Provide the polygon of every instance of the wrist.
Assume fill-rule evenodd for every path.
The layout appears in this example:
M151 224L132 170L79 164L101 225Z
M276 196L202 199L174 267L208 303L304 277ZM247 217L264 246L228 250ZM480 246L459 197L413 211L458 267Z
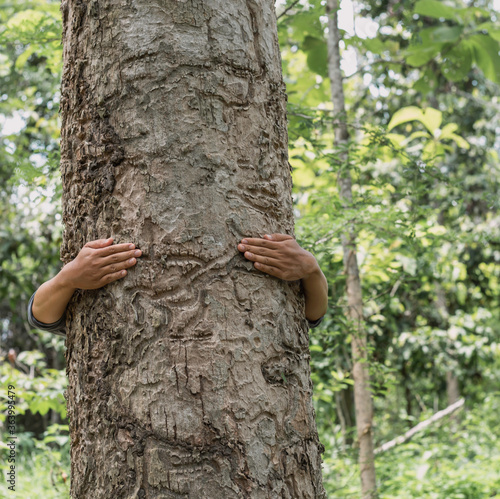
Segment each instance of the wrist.
M304 281L316 280L322 273L322 272L317 261L313 255L311 254L307 265L306 266L306 270L305 274L302 279Z
M62 268L60 272L54 277L54 281L56 282L57 286L66 291L70 292L74 292L78 289L75 285L71 270L71 262Z

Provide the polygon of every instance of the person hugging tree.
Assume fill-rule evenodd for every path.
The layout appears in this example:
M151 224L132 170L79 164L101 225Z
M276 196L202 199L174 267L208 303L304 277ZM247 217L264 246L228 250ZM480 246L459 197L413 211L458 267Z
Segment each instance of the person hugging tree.
M127 275L127 269L133 267L142 253L133 243L113 244L113 238L90 241L86 243L75 259L65 265L57 275L40 286L31 296L28 306L28 322L32 327L65 336L66 308L74 292L78 289L88 290L100 288ZM273 234L258 238L243 238L237 248L245 258L253 262L256 269L273 276L288 281L301 280L305 296L305 315L310 327L315 327L320 324L327 310L328 294L328 283L313 254L303 249L292 236L281 234Z

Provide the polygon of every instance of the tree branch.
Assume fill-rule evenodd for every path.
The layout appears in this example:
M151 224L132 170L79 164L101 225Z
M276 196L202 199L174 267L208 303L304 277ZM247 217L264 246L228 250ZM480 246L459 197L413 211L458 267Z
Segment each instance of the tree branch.
M463 398L452 404L445 409L436 413L430 418L421 422L407 432L375 449L374 453L377 454L384 452L398 445L406 442L412 438L417 432L421 431L429 426L433 423L453 413L464 405L465 399Z

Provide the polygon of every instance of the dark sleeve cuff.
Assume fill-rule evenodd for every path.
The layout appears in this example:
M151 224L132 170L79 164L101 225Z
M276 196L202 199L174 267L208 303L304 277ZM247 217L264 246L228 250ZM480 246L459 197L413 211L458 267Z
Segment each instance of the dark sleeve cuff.
M321 317L314 321L312 321L308 319L307 320L308 323L310 328L313 328L318 326L319 325L320 325L324 318L324 316Z
M66 322L66 312L58 321L49 324L38 321L34 316L32 311L32 307L36 290L31 297L28 306L28 321L30 325L34 328L50 332L62 336L66 336L65 326Z

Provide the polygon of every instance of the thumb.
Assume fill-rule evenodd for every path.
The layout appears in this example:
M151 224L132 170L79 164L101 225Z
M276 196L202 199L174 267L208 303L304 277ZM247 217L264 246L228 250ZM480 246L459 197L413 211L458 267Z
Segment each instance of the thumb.
M101 248L107 246L113 242L113 238L109 238L107 239L102 239L91 241L86 243L85 246L88 247L96 249Z
M273 233L275 234L267 235L269 234L264 235L264 238L270 240L277 241L279 241L277 242L286 240L293 239L293 237L285 234Z

